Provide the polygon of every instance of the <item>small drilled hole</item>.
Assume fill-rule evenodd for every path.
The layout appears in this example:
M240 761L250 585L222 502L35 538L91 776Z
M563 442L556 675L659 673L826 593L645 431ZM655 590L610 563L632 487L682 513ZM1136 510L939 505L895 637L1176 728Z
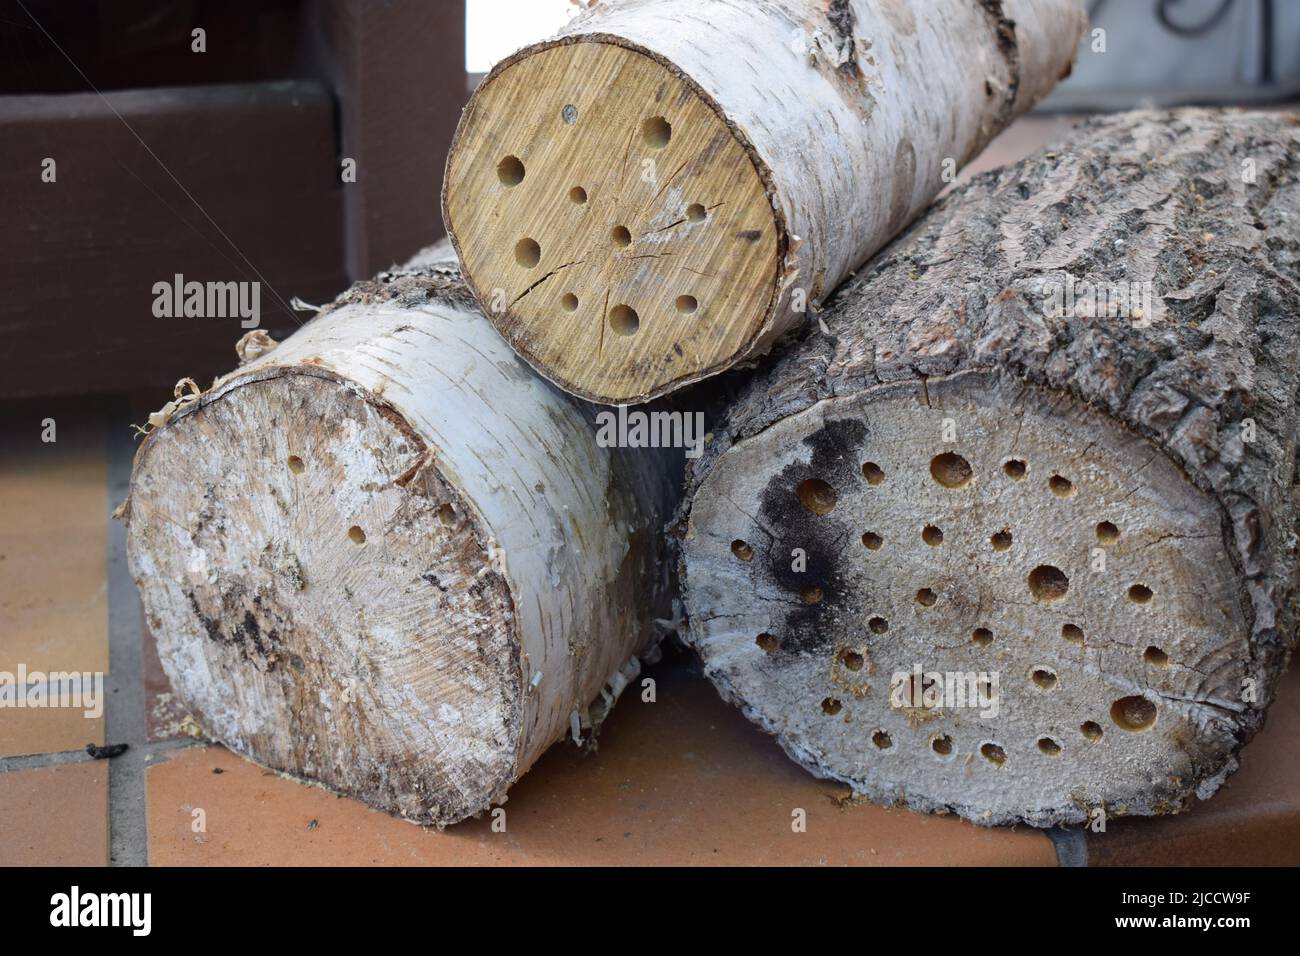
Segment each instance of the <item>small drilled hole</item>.
M865 663L863 656L859 653L847 650L842 653L841 658L842 663L848 670L855 671L860 671Z
M1045 755L1052 756L1060 755L1061 747L1056 741L1049 737L1042 737L1037 742L1038 749Z
M1003 466L1004 473L1010 478L1017 481L1021 480L1026 476L1027 470L1027 465L1023 460L1017 459L1009 459Z
M1065 596L1069 588L1069 578L1059 569L1050 565L1041 565L1034 568L1028 576L1028 586L1032 595L1039 600L1049 602L1059 600Z
M1000 766L1005 763L1006 757L1005 751L998 745L992 742L981 745L980 752L985 759L994 764Z
M1056 496L1064 498L1070 497L1075 494L1075 488L1073 484L1070 480L1059 475L1052 475L1049 481L1049 486L1051 490Z
M561 298L561 307L570 312L577 310L579 303L579 299L574 293L565 293Z
M922 532L922 539L929 546L936 547L942 544L943 540L943 533L941 529L936 526L930 525L926 525Z
M876 634L882 634L887 632L889 628L887 620L879 616L874 616L868 620L868 626L871 631Z
M946 756L951 754L953 749L953 743L951 737L944 735L935 738L931 744L932 750L937 754L941 756Z
M862 472L865 479L870 485L877 485L882 483L885 479L885 474L881 468L874 462L867 462L862 465Z
M561 111L561 118L566 125L573 125L576 121L578 114L577 107L571 104L566 104Z
M779 647L779 641L775 636L767 632L763 632L756 636L755 643L759 648L768 653L774 653Z
M981 627L976 629L972 633L972 642L979 647L987 647L993 642L993 634L990 629Z
M1085 738L1091 741L1095 741L1101 739L1103 735L1102 727L1096 721L1085 721L1080 728L1081 732Z
M862 537L862 544L869 550L875 551L880 549L883 543L883 539L880 535L873 532L866 532Z
M800 597L806 604L813 605L821 602L824 596L822 588L816 585L809 584L803 586L800 590Z
M702 204L694 203L687 207L686 214L688 220L696 222L704 220L707 216L707 210Z
M930 466L930 472L934 480L944 487L952 489L964 488L969 485L973 478L973 472L967 460L961 456L954 453L949 452L933 457Z
M1127 596L1131 602L1139 604L1145 604L1151 601L1153 596L1152 590L1148 587L1142 584L1134 584L1128 589Z
M675 303L676 310L682 314L692 314L696 312L698 308L698 301L694 296L688 295L681 295L676 298Z
M301 457L295 455L289 457L287 461L287 465L292 474L300 474L305 470L305 465Z
M514 250L516 262L523 268L533 268L539 264L541 251L540 247L536 241L530 238L523 238L517 243Z
M569 192L569 199L574 203L580 205L585 204L588 199L585 189L579 186L574 186Z
M832 716L840 712L842 706L840 701L834 698L827 697L821 702L821 708L825 714Z
M1112 544L1118 541L1120 537L1120 532L1117 526L1111 522L1104 521L1096 525L1096 535L1099 542L1103 544Z
M740 539L736 539L731 544L731 550L734 555L741 560L747 562L752 560L753 556L753 549L748 543Z
M515 156L507 156L498 163L497 174L500 182L508 187L517 186L525 177L525 168L522 162Z
M356 544L363 544L366 540L365 532L358 526L351 526L347 533L349 539Z
M892 740L889 734L882 730L876 730L872 736L872 743L879 749L890 749L892 746Z
M631 241L631 236L630 231L624 226L620 225L614 227L611 231L611 238L616 245L623 247L630 245Z
M1076 624L1068 623L1062 626L1061 633L1062 638L1073 643L1083 644L1084 640L1084 630Z
M1132 695L1115 701L1111 706L1110 715L1115 724L1125 730L1137 732L1149 729L1156 722L1157 710L1155 704L1141 695Z
M642 124L641 130L644 143L652 148L659 149L667 145L671 139L672 131L671 126L663 116L657 116L645 120Z
M924 588L917 591L915 598L918 604L927 607L933 606L936 602L937 596L934 591L928 588Z
M1040 667L1035 669L1031 674L1031 678L1034 684L1039 688L1043 690L1051 690L1057 685L1057 676L1049 669Z
M802 481L797 487L797 494L801 503L806 510L817 515L825 515L830 513L836 505L837 497L835 490L826 482L820 479L810 478Z
M448 527L452 526L455 522L455 512L451 505L443 503L438 509L437 515L440 522L443 526Z
M639 316L635 310L624 304L613 306L609 313L609 321L611 329L619 335L630 336L636 333L639 327Z
M1008 529L1004 529L990 536L990 544L994 551L1002 552L1010 549L1012 545L1012 534Z
M1149 664L1160 667L1168 666L1168 655L1161 648L1154 646L1148 646L1143 655L1143 659Z

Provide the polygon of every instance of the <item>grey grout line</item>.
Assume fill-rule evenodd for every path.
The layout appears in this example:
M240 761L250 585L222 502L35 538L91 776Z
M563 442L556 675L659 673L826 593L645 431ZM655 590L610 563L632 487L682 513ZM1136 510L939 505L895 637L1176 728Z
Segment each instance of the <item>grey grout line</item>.
M151 748L147 747L142 630L138 596L127 565L124 523L110 519L108 546L109 674L106 682L105 745L129 743L127 751L109 762L109 822L110 864L116 866L143 866L148 864L144 771ZM107 425L109 514L127 495L135 444L127 427L124 403L112 403L106 415Z
M1044 831L1052 842L1056 851L1058 866L1065 867L1088 867L1087 841L1085 831L1079 827L1054 827Z
M83 749L71 751L54 752L4 757L0 759L0 773L15 771L86 762L94 759Z

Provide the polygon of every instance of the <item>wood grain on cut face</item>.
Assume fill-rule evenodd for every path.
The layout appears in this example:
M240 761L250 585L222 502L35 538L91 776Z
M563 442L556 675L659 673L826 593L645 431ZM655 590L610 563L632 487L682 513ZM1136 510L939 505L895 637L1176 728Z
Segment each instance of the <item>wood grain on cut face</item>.
M649 57L617 45L577 41L526 56L492 79L475 98L462 124L450 163L446 211L466 272L490 317L519 353L560 385L585 397L612 402L638 400L727 364L759 333L776 293L778 240L774 216L757 170L740 142L692 86Z

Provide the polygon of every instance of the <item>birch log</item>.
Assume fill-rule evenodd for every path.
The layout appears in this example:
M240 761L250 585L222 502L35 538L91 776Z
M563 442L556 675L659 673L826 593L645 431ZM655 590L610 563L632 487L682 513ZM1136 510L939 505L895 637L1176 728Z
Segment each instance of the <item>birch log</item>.
M585 411L518 361L473 306L453 267L431 254L401 270L358 285L298 332L177 408L139 449L126 508L131 566L171 684L211 736L243 755L421 823L447 825L503 800L505 791L551 743L568 734L584 738L639 667L636 656L654 645L654 619L671 617L671 594L661 532L679 493L681 454L602 448ZM257 332L240 354L272 344Z
M1084 21L1079 0L606 0L573 20L557 38L523 49L494 67L464 112L449 154L443 197L444 218L477 298L504 338L543 375L573 393L604 403L635 403L659 396L761 353L929 203L955 171L1068 73Z
M954 192L835 297L817 331L754 381L691 474L682 563L689 632L714 683L806 767L882 803L957 813L978 823L1051 825L1112 815L1173 813L1214 792L1237 766L1239 749L1260 726L1295 637L1297 377L1300 350L1300 128L1296 117L1190 111L1134 114L1086 123L1067 141Z

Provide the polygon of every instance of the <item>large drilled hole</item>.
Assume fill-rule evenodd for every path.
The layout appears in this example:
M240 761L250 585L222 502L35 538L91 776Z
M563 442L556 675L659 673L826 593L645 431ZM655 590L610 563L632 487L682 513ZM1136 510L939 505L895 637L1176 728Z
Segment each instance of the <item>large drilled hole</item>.
M1053 494L1059 497L1066 498L1073 496L1075 493L1075 487L1070 480L1058 474L1053 474L1049 480L1049 486Z
M799 500L806 510L817 515L828 515L834 508L837 501L837 495L833 487L822 479L810 478L800 482L796 489Z
M351 526L347 533L349 540L356 544L363 544L366 540L365 532L358 526Z
M541 252L539 244L531 238L523 238L516 243L514 251L516 261L522 268L533 268L539 264Z
M879 749L888 749L892 747L892 740L889 734L882 730L877 730L872 735L872 743Z
M973 472L967 460L958 454L947 452L936 456L931 460L930 471L933 479L942 486L953 489L963 488L970 484L973 478Z
M1047 691L1053 689L1057 683L1057 677L1055 673L1048 668L1042 667L1034 669L1031 673L1031 680L1039 689Z
M628 305L621 304L613 306L609 313L609 323L612 330L617 334L625 336L630 336L635 334L639 328L639 317L636 311Z
M990 537L990 544L993 550L999 552L1005 551L1011 548L1013 540L1012 534L1009 529L1003 529Z
M837 699L828 697L823 700L821 706L824 713L832 716L838 713L842 707L841 702Z
M1102 738L1103 734L1102 727L1097 722L1089 720L1084 722L1081 726L1080 730L1084 737L1090 741L1096 741Z
M922 588L916 592L915 598L917 603L925 607L933 606L937 600L937 595L932 589L926 588Z
M1118 528L1114 523L1108 521L1104 521L1097 524L1095 529L1097 538L1100 543L1108 545L1117 542L1120 537L1120 532Z
M863 655L855 651L846 650L841 653L841 661L846 669L853 671L860 671L865 663Z
M572 202L579 205L585 204L588 199L585 189L579 186L574 186L569 192L569 197Z
M942 530L936 526L932 525L926 525L922 531L922 539L929 546L936 547L942 544L944 536Z
M1084 641L1084 630L1076 624L1068 623L1062 626L1061 633L1062 638L1073 643L1082 644Z
M657 116L645 120L642 124L641 130L643 142L651 148L660 149L667 145L671 139L672 133L672 128L669 122L662 116Z
M504 186L511 187L517 185L525 178L525 165L516 157L512 155L506 157L499 162L497 168L498 179Z
M565 293L561 298L561 307L570 312L577 310L579 303L579 299L574 293Z
M1160 648L1156 646L1148 646L1143 655L1143 659L1149 664L1160 667L1165 667L1168 663L1168 655Z
M1044 754L1050 756L1057 756L1061 751L1061 747L1059 743L1050 737L1041 737L1037 742L1038 749Z
M756 636L755 643L759 648L768 653L773 653L779 649L779 641L775 636L764 631Z
M1004 473L1010 478L1014 480L1021 480L1026 476L1027 470L1027 465L1023 460L1017 459L1010 459L1003 464Z
M993 642L993 634L991 630L987 628L981 627L975 629L972 633L972 642L979 647L987 647Z
M947 756L951 754L953 750L953 742L951 737L946 735L942 735L933 739L931 743L932 750L938 755L943 756Z
M707 210L701 203L693 203L688 206L686 210L686 215L689 220L695 222L703 221L707 216Z
M992 742L982 744L980 748L980 753L985 759L994 764L1000 766L1005 763L1006 755L1002 747Z
M862 473L866 481L872 485L877 485L882 483L885 479L885 474L878 464L872 462L867 462L862 465Z
M302 458L292 454L287 461L287 465L292 474L301 474L305 470L305 465Z
M1148 603L1152 600L1153 594L1152 590L1144 584L1134 584L1128 589L1127 596L1129 601L1139 604L1144 604Z
M752 560L753 556L753 549L748 543L740 539L736 539L731 544L731 550L734 555L741 560L747 562Z
M452 506L447 503L440 505L437 511L437 516L441 524L445 527L452 527L455 523L455 512Z
M629 246L632 240L630 232L625 226L617 225L611 231L611 239L617 246L624 247Z
M868 620L868 627L872 633L879 634L883 634L887 632L889 628L888 622L885 618L878 616L874 616Z
M688 295L679 295L675 301L675 308L681 314L692 314L696 312L698 308L698 301L694 296Z
M811 605L820 603L823 599L824 593L822 588L813 584L809 584L803 586L800 590L800 596L804 603Z
M1028 577L1028 586L1031 593L1036 599L1049 602L1059 600L1065 596L1069 588L1069 579L1060 569L1050 565L1039 565L1032 570Z
M875 551L880 549L883 544L883 539L879 534L872 532L865 532L862 537L862 544L869 550Z
M1145 731L1155 724L1158 710L1153 702L1140 695L1132 695L1115 701L1111 706L1110 715L1115 724L1125 730L1135 732Z

